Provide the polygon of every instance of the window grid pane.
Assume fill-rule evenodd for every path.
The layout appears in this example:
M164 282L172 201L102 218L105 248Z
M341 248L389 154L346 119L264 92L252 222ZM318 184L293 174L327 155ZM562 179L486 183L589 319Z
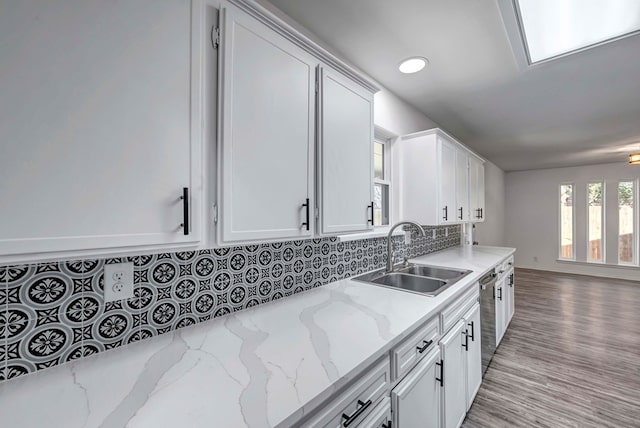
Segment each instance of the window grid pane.
M566 259L574 259L573 232L573 185L569 184L560 185L560 253L560 257Z
M619 220L618 243L618 251L619 263L626 264L630 264L634 263L634 249L635 237L634 224L635 220L634 211L634 182L630 181L624 181L618 183L618 202Z
M384 180L385 178L384 163L385 165L384 152L384 144L376 141L374 143L374 178L377 179Z
M588 253L587 257L588 261L595 261L599 262L603 261L603 203L603 182L596 183L588 183Z
M388 185L376 183L374 186L374 226L378 226L389 225L389 187Z

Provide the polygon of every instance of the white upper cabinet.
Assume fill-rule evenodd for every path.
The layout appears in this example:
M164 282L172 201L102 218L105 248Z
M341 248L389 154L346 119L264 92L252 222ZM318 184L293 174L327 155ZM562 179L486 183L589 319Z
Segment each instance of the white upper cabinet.
M199 3L182 0L117 2L97 0L70 0L62 2L34 0L27 2L13 2L0 12L0 56L3 60L0 135L0 257L3 263L105 252L109 249L149 249L193 245L200 240L202 199L201 190L201 32ZM183 202L188 204L188 235L181 225L185 223ZM189 198L182 202L183 187L189 190Z
M455 221L464 221L469 219L469 197L470 193L469 184L469 156L467 152L458 148L456 151L456 163L455 167L456 183L456 189L455 193L456 197L456 204Z
M441 225L480 221L473 216L480 212L478 203L484 206L484 170L482 161L462 145L438 128L405 136L401 139L399 151L400 161L400 218L410 219L426 225Z
M319 200L321 233L326 234L363 231L373 228L373 149L373 94L358 84L327 67L323 66L320 70L319 111L319 126L318 145L319 184L320 194Z
M372 227L373 157L373 87L337 61L253 3L233 1L222 8L220 29L221 39L219 85L220 91L220 125L217 155L217 243L222 245L249 242L304 238L320 235L365 231Z
M439 178L440 186L438 194L439 206L441 210L441 223L455 223L456 219L456 165L457 163L455 147L442 139L438 139L439 157L440 161L438 165L439 171ZM414 219L411 215L409 218Z
M218 243L311 237L314 231L314 191L315 75L318 62L307 53L279 34L252 17L232 7L222 9L221 30L220 95L221 127L218 157L218 202L220 217L218 232Z
M485 214L484 210L485 200L485 188L484 165L483 161L473 155L469 155L469 186L470 216L470 220L473 222L483 222Z

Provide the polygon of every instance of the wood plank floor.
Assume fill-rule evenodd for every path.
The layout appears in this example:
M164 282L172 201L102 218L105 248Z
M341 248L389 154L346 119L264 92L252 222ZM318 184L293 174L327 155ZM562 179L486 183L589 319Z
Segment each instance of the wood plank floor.
M516 313L487 371L480 390L462 426L466 428L533 427L640 427L640 282L635 282L521 269L517 269L515 274L516 286Z

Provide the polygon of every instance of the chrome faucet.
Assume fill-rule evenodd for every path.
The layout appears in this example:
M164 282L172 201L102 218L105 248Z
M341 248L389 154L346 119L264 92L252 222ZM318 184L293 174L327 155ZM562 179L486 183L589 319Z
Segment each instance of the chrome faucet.
M427 236L422 226L415 222L411 221L401 221L392 226L388 233L387 242L388 257L387 262L386 269L386 273L390 273L393 272L394 267L395 251L393 247L392 235L396 228L403 225L410 225L416 227L422 236Z

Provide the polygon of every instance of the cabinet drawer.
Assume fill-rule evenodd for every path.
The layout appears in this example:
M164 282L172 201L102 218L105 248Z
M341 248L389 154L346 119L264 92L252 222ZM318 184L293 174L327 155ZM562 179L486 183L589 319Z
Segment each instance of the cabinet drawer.
M439 318L436 316L421 327L413 334L401 344L392 350L391 355L391 363L392 379L396 381L402 378L425 356L436 346L439 338Z
M357 381L346 390L331 401L317 414L309 420L302 424L303 427L321 427L332 428L355 427L369 416L376 405L381 399L389 394L390 382L390 367L389 358L385 357L371 368L358 377Z
M471 288L455 301L441 312L441 324L442 328L441 332L444 334L459 321L474 303L479 302L479 286L476 282Z
M390 399L386 396L375 408L367 418L363 420L361 424L357 425L358 428L372 428L391 427L391 404Z

